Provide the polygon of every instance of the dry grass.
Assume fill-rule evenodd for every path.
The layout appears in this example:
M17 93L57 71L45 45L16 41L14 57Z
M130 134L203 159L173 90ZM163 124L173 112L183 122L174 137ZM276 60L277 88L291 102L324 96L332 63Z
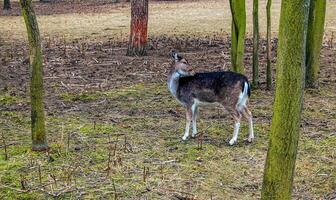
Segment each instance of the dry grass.
M233 131L231 118L220 108L214 107L200 110L199 130L205 130L201 147L200 140L194 139L184 143L181 139L184 127L184 110L167 91L165 77L168 64L167 53L172 48L180 49L200 72L225 69L230 65L229 44L222 36L230 30L230 15L227 2L219 1L152 3L150 10L150 35L157 46L152 46L147 57L137 58L125 57L126 43L105 39L126 40L129 26L129 8L105 9L103 13L45 15L39 16L40 28L44 36L53 38L44 41L46 106L48 140L51 147L49 154L32 152L29 147L31 143L28 92L29 72L26 60L27 48L21 41L26 36L21 17L0 17L0 40L12 46L0 48L0 132L5 138L9 160L5 160L4 141L0 135L0 199L147 199L259 199L260 195L264 163L268 144L267 136L271 120L274 91L254 90L250 101L255 121L256 142L249 145L243 141L247 136L247 125L243 123L238 145L229 148L226 143ZM335 57L335 49L323 48L320 79L321 89L306 91L293 192L293 199L334 199L336 188L336 147ZM330 0L328 5L327 32L335 30L335 2ZM246 74L251 75L251 40L246 40ZM261 81L265 79L265 42L260 49ZM197 35L187 39L183 37L154 37L161 34L174 35ZM278 18L279 4L279 0L274 3L274 18ZM198 38L202 35L211 36L216 33L215 37ZM66 37L66 43L57 37ZM273 29L278 28L275 22ZM265 7L263 0L261 8Z
M9 160L5 160L3 147L0 158L0 199L42 199L58 197L65 199L95 199L99 198L114 199L116 194L118 199L175 199L179 197L193 199L259 199L263 172L268 142L267 137L272 113L273 91L254 90L250 102L254 117L256 137L255 143L249 145L243 141L247 136L247 124L242 125L238 145L231 147L226 144L233 131L231 118L221 108L213 107L206 109L201 107L198 127L200 131L205 130L202 147L199 140L193 139L186 142L181 141L185 124L184 110L169 93L166 87L165 76L168 64L167 53L170 48L180 46L179 41L161 39L162 46L149 52L149 56L141 58L126 57L126 44L76 41L65 46L58 43L51 43L49 48L45 50L45 79L48 139L52 149L48 154L30 152L30 134L29 103L27 95L29 77L27 64L22 60L22 51L12 50L11 55L2 64L0 103L0 132L4 134ZM336 159L335 115L336 111L335 94L335 67L335 50L324 48L322 60L321 89L306 92L296 169L293 199L332 199L336 181L335 173ZM182 50L199 71L219 70L225 68L222 63L230 63L229 44L219 37L208 47L209 38L189 40L189 45L182 45ZM251 43L247 41L246 64L247 75L251 75ZM265 55L261 50L262 67ZM21 49L18 44L12 49ZM39 177L39 167L41 172L41 181Z
M210 0L212 1L180 2L154 2L150 3L149 14L149 33L150 37L166 34L169 35L179 35L183 34L194 35L207 35L217 33L221 33L226 34L230 32L231 22L231 16L228 1ZM89 13L63 14L51 15L40 15L38 18L41 32L44 37L55 37L78 38L89 37L102 38L100 37L114 38L118 40L127 38L129 31L130 9L127 3L126 5L118 8L106 6L93 11ZM1 16L0 24L1 28L0 33L1 37L6 43L10 43L16 39L21 39L26 38L22 17L18 16ZM336 32L336 11L336 1L332 0L328 0L326 23L326 34L328 35L332 32ZM272 8L273 18L272 29L275 35L277 33L280 9L280 0L274 0ZM261 0L260 5L260 30L263 35L265 33L266 17L265 12L266 0ZM252 1L247 1L247 29L248 33L252 33Z

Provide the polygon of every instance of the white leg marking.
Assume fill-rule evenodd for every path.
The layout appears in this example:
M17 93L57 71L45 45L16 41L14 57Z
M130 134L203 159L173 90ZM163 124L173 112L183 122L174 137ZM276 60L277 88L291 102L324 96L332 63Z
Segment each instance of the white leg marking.
M249 135L248 142L252 142L254 138L253 124L252 117L250 117L249 124Z
M198 108L197 102L195 102L192 107L192 125L193 129L192 133L192 137L195 137L197 133L197 129L196 122L197 118Z
M185 140L189 137L189 133L190 123L190 119L187 119L185 131L185 133L182 139Z
M230 145L232 145L236 143L238 138L239 128L240 128L240 124L241 123L237 122L235 124L233 137L229 142Z
M182 139L185 140L189 137L189 133L190 125L192 117L192 110L189 108L187 108L186 115L186 124L185 133Z

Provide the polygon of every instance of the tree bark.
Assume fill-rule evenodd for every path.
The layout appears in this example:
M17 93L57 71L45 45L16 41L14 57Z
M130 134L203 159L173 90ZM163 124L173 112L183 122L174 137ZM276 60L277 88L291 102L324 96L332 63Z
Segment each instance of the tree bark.
M310 0L310 7L308 23L307 43L306 72L306 88L316 88L318 85L318 74L320 66L320 53L322 44L324 29L325 18L326 8L326 0Z
M258 64L259 58L258 50L259 48L259 31L258 12L258 8L259 0L253 0L253 77L252 84L254 88L258 88L259 86L259 62Z
M11 7L10 0L4 0L4 5L3 9L7 10L12 8Z
M142 56L146 55L147 38L148 20L148 0L132 0L131 3L131 19L130 36L127 54L129 56Z
M293 179L296 158L303 98L305 65L306 32L308 16L309 0L282 0L281 5L281 11L279 33L279 41L277 67L277 75L275 101L274 105L272 123L270 134L269 147L265 167L262 191L262 199L283 200L291 199Z
M266 7L267 17L267 41L266 48L267 56L266 73L266 88L267 90L271 90L272 86L272 73L271 58L272 60L271 53L271 32L271 10L272 0L268 0L267 3Z
M230 5L232 16L231 38L231 58L233 71L241 73L244 73L244 64L243 62L244 58L245 42L246 20L245 0L230 0Z
M31 80L30 88L31 102L31 120L32 142L32 150L36 151L40 151L47 150L48 148L47 140L45 130L45 117L44 113L43 92L43 73L42 56L40 36L38 25L36 18L35 13L31 5L32 0L20 0L20 5L22 9L22 13L26 26L28 37L30 53Z

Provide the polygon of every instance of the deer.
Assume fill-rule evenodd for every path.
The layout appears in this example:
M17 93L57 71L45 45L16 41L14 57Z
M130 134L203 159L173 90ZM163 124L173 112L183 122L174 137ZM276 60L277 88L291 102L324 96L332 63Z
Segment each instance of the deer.
M234 120L234 127L233 136L229 143L231 146L237 143L241 119L242 118L246 119L249 124L249 135L247 141L252 142L254 138L252 115L247 106L248 100L251 94L251 87L246 76L238 73L229 71L209 72L195 73L194 68L190 65L188 61L176 52L172 51L171 56L173 60L167 79L168 88L170 92L177 100L180 104L186 108L186 125L184 134L182 138L183 141L187 140L189 136L190 123L192 122L192 135L193 139L197 134L197 130L196 121L198 113L198 107L204 105L217 103L223 106L230 114Z

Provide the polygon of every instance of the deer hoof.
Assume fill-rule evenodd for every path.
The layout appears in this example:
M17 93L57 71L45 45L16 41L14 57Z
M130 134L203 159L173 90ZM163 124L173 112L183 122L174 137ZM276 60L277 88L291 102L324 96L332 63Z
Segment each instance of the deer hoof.
M183 136L182 139L184 141L188 140L187 139L187 136Z
M229 142L229 146L230 144L231 146L235 144L237 141L233 139L232 138Z
M248 142L251 143L253 142L254 138L252 137L253 138L248 138Z

